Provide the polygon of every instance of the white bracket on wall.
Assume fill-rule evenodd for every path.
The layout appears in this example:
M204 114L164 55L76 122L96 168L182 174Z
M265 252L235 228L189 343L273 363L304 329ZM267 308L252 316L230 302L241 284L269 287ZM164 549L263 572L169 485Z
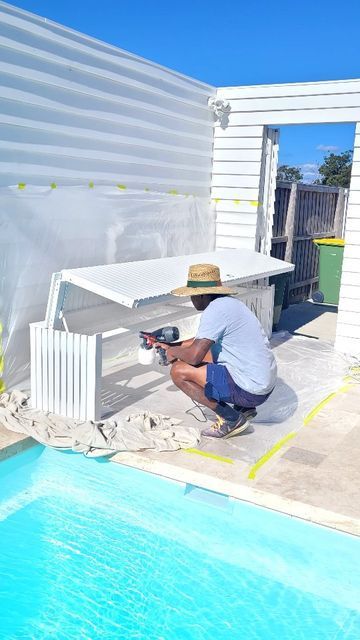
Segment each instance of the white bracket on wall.
M208 107L212 110L214 114L215 120L219 122L220 126L225 128L229 123L229 114L231 110L231 106L229 101L214 97L208 98Z

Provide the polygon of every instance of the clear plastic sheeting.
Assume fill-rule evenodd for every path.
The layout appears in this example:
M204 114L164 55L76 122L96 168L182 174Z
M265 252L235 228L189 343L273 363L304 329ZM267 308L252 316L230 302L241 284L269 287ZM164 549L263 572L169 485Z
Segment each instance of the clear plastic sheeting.
M215 239L215 215L208 198L125 189L118 187L41 187L22 185L0 189L0 305L0 320L3 330L4 377L7 388L19 387L29 376L29 323L44 319L52 273L63 269L179 255L213 250ZM107 305L103 299L78 291L72 291L71 308L76 309L84 306Z
M332 345L323 341L302 336L295 336L285 332L279 332L272 335L271 343L278 365L278 381L275 389L267 401L257 409L258 414L245 434L240 437L226 440L226 453L250 463L256 462L286 435L299 430L304 424L304 420L327 396L336 391L344 385L344 377L348 372L349 364L344 356L334 350Z

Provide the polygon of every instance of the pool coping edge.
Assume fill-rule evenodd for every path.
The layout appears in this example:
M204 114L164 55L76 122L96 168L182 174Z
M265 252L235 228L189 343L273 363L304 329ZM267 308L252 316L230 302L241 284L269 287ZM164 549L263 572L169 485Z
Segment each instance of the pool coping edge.
M110 460L114 463L120 464L148 472L185 484L190 484L265 508L293 517L345 533L360 537L360 519L354 518L319 507L281 496L240 483L235 483L197 471L191 470L148 458L137 453L131 452L118 453Z

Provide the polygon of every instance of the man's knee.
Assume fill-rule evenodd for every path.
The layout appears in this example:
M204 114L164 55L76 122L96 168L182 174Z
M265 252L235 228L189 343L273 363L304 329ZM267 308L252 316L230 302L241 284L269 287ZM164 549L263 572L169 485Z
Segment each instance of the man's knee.
M176 361L172 366L170 374L173 382L177 385L183 381L186 380L186 371L187 365L184 363L180 361Z

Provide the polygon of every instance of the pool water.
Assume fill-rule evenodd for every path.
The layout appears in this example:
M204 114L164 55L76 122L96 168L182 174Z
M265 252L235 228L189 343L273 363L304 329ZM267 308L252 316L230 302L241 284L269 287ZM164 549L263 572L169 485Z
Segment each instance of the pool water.
M0 639L95 640L101 639L174 640L271 640L360 640L360 540L237 501L158 478L149 474L112 463L86 459L81 456L36 447L0 464Z

